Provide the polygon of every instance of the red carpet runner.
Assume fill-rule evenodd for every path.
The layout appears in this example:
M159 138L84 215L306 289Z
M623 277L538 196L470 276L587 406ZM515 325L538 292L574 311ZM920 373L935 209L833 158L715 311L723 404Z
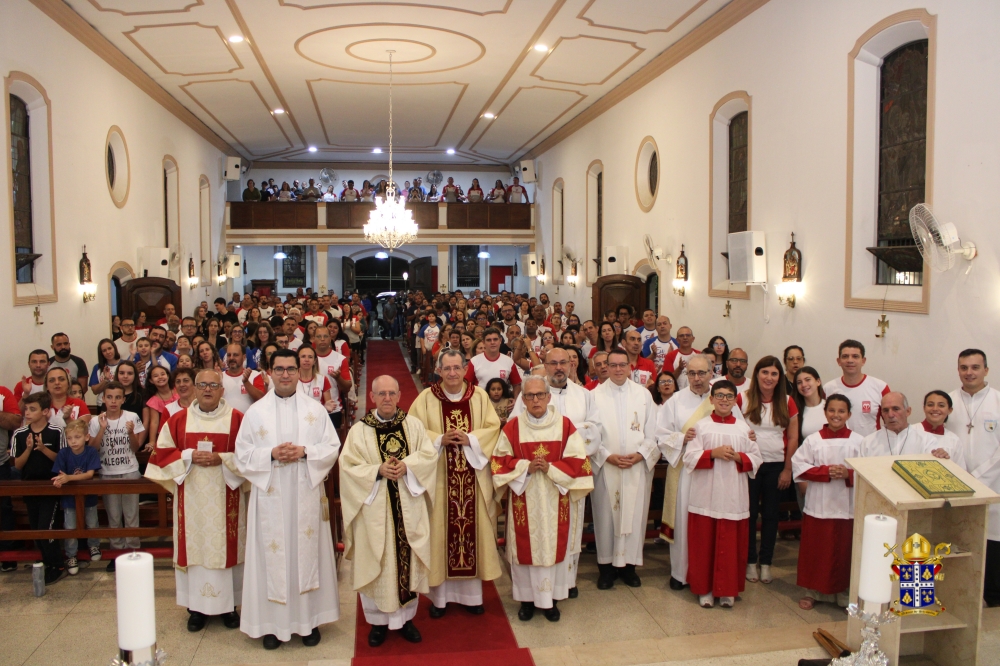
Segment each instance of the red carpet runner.
M369 340L367 348L366 363L365 369L367 386L365 388L366 413L375 407L370 396L372 381L380 375L391 375L400 383L401 397L399 404L400 409L407 410L417 396L418 392L403 356L398 341Z
M493 582L484 582L483 587L485 614L477 616L471 615L458 605L450 604L445 616L439 619L429 619L430 600L421 595L414 623L421 632L423 640L417 644L408 643L395 631L390 631L385 643L377 648L368 647L367 640L370 627L365 620L359 599L357 607L354 666L423 666L429 664L438 666L534 666L529 649L519 647Z

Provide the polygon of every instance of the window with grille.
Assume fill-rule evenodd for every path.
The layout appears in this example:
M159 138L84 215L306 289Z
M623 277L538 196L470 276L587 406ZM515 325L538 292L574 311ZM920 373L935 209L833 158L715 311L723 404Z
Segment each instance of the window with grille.
M748 134L749 126L749 113L745 111L731 117L729 128L729 205L728 209L729 221L729 233L743 232L747 230L748 165L749 138Z
M16 281L20 284L29 284L34 282L34 261L39 255L34 254L31 190L30 150L29 131L29 116L26 103L20 98L10 94L10 117L11 121L10 134L12 177L12 189L14 236L15 254L20 255L17 259Z
M456 248L456 279L458 288L478 288L480 285L480 260L478 255L480 250L479 245L458 245Z

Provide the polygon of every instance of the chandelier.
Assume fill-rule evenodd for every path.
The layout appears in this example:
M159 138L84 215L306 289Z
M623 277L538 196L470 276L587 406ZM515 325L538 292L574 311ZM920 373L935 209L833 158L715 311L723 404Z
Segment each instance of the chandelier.
M382 246L390 252L405 244L416 240L418 227L412 218L412 212L405 209L405 203L402 197L398 198L393 178L392 149L392 60L393 50L388 50L389 58L389 180L386 191L385 198L375 197L375 209L370 214L369 222L363 226L366 241Z

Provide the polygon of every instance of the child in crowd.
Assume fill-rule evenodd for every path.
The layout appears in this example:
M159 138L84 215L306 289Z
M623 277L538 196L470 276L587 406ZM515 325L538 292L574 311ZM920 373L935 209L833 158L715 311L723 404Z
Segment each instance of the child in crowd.
M684 455L684 465L691 475L688 526L689 567L687 576L692 592L699 596L699 604L704 608L712 608L716 596L724 608L731 608L740 592L745 588L745 572L748 558L749 514L748 475L753 476L763 460L756 442L750 439L750 426L732 414L738 391L729 380L721 380L712 386L710 399L714 409L713 413L695 423L695 436Z
M863 438L847 428L852 406L848 398L840 394L827 396L825 407L826 425L819 431L807 437L792 457L793 477L796 482L807 481L797 573L797 584L808 591L799 602L800 609L811 610L817 601L836 603L842 607L847 607L850 580L851 558L844 555L852 550L854 504L853 491L853 471L845 466L846 459L859 456Z
M964 451L956 434L943 428L953 410L953 401L949 394L940 390L935 390L928 393L924 399L923 407L925 418L921 425L926 434L926 442L925 451L939 458L951 459L963 469L967 469Z
M49 481L53 476L53 464L58 452L65 444L63 430L49 423L50 397L48 393L35 393L23 397L23 414L26 425L15 431L12 438L12 451L15 467L24 481ZM46 496L25 496L24 501L27 508L29 527L34 530L54 530L58 496ZM45 570L44 576L46 585L54 583L66 575L60 551L59 539L37 539L36 546L41 552Z
M101 469L100 456L95 448L87 446L88 423L78 419L68 423L64 431L67 447L60 449L56 456L52 471L56 475L51 481L57 489L70 482L92 479L96 471ZM76 575L80 569L77 558L78 538L63 539L63 551L66 558L65 565L69 575ZM75 496L61 496L61 502L64 518L64 528L71 530L77 527ZM97 495L86 495L85 500L85 524L88 529L98 528ZM87 542L92 562L101 560L100 539L88 538Z
M91 420L89 429L90 446L100 451L101 459L100 479L137 479L141 477L135 452L141 445L144 428L139 414L121 409L125 398L125 387L117 380L105 386L104 397L105 413ZM102 496L110 527L115 528L124 527L139 527L139 494L112 494ZM115 550L140 548L139 537L110 538L111 548ZM115 559L110 559L106 571L115 572Z
M72 382L69 388L68 395L72 398L85 402L84 392L82 387L76 382ZM88 405L85 411L81 408L81 415L92 414Z
M485 388L494 409L500 419L501 427L506 424L514 403L512 390L509 384L505 380L498 378L492 378L487 384Z

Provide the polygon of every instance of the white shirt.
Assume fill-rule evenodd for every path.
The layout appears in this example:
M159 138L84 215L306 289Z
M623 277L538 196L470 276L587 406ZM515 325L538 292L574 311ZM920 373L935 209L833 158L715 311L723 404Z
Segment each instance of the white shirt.
M244 414L246 413L254 401L249 394L243 380L243 373L233 377L227 371L222 373L224 392L224 398L229 405ZM249 380L252 384L260 374L258 371L252 371Z
M825 409L825 400L821 400L819 404L815 406L805 406L800 416L800 433L803 440L807 437L819 431L826 424Z
M864 374L861 382L853 387L845 384L842 377L827 382L824 386L825 393L828 398L835 394L841 394L848 398L852 405L850 418L846 426L863 437L875 431L881 427L880 409L882 397L891 391L886 382Z
M801 477L814 468L832 465L844 465L846 459L859 456L862 439L858 433L851 432L848 437L836 437L823 439L822 430L809 436L797 450L792 459L793 478L796 482L809 480ZM847 486L847 480L837 479L826 482L809 481L805 499L804 513L819 519L854 519L854 494L852 489Z
M668 354L677 348L673 341L669 339L665 342L656 338L650 345L650 351L652 352L650 356L657 368L662 368Z
M639 330L641 342L644 345L648 339L658 336L657 335L656 329L647 329L644 327Z
M135 413L123 410L118 418L107 418L107 424L100 446L101 466L100 475L116 475L139 471L139 465L131 446L131 439L125 425L130 422L133 424L133 432L137 434L144 432L144 428L140 417ZM90 420L89 431L90 437L95 437L100 429L100 423L98 417Z
M738 520L749 518L748 477L753 476L761 463L760 453L756 443L749 438L750 426L732 416L731 423L716 422L711 415L698 421L695 426L696 436L688 445L683 458L685 468L692 474L688 507L689 512L717 519ZM738 465L732 461L713 460L711 469L696 469L704 453L724 445L729 445L738 453L745 454L751 465L751 469L743 469L743 461Z
M351 377L348 358L336 351L332 350L326 355L321 357L317 352L316 359L321 375L322 375L330 380L330 393L331 399L335 404L332 414L342 411L342 404L340 391L336 381L333 375L338 371L343 379L350 381Z
M772 416L772 403L761 403L761 424L757 424L747 421L747 425L751 427L756 434L758 447L764 462L785 462L785 429L773 423ZM793 400L790 396L787 400L790 417L797 416L797 408ZM743 396L741 408L745 417L747 400Z
M494 378L500 378L513 385L521 385L521 378L517 367L509 356L501 354L491 362L484 353L475 356L469 364L466 376L467 380L475 380L476 385L485 388L489 381Z
M736 387L738 395L742 395L743 404L746 404L746 394L750 385L750 381L744 376L742 383L738 384L733 383ZM714 385L716 383L725 379L728 380L727 375L721 375L723 376L713 377L710 381L710 385Z
M297 386L297 391L322 403L323 401L323 393L330 389L330 382L326 375L318 374L310 381L303 381L300 379Z

